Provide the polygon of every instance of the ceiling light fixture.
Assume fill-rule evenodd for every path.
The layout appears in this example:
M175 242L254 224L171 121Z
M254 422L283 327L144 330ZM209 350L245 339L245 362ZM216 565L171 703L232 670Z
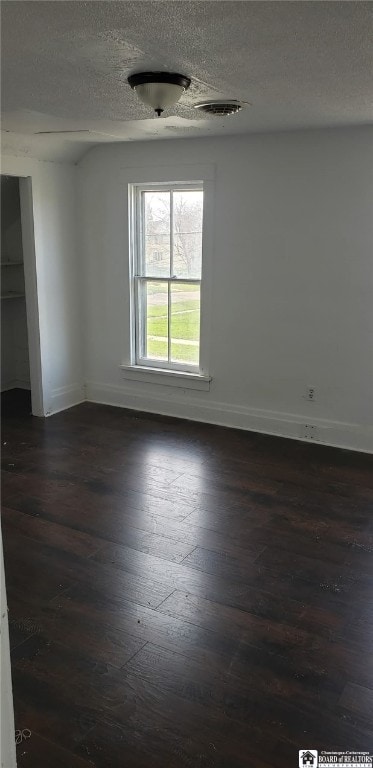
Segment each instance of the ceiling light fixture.
M165 109L177 103L184 92L189 88L191 81L188 77L176 73L154 72L145 72L131 75L128 79L128 83L135 91L141 101L146 105L152 107L159 118Z

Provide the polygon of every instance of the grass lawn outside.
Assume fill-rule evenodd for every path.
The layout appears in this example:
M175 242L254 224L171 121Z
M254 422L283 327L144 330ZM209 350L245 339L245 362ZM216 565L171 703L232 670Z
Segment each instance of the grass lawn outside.
M186 301L172 305L171 314L171 338L198 341L199 337L199 301L193 300L188 302ZM148 310L147 329L148 335L159 336L167 336L168 329L167 316L167 306L149 306Z
M173 284L173 293L178 293L176 292L183 293L194 292L199 288L198 284L190 283L182 283L178 284ZM149 281L147 284L147 289L148 295L162 293L166 290L163 283L153 282Z
M171 358L172 362L184 362L193 365L198 366L199 362L199 346L183 345L172 342L171 345ZM167 341L160 341L152 339L148 339L147 357L156 360L168 360L168 348Z
M189 300L182 300L171 304L171 360L175 362L184 362L195 365L199 363L200 308L200 301L194 298ZM168 310L167 304L152 304L148 302L147 329L147 356L151 358L168 360L168 346L167 342L168 326L167 316ZM177 339L181 342L191 341L193 344L177 343ZM195 286L186 286L192 288L195 293Z

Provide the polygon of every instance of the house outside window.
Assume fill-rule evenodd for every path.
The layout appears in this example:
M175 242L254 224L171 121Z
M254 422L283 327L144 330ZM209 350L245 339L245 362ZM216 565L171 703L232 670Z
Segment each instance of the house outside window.
M203 221L203 182L188 183L130 184L130 192L132 204L131 265L133 339L133 363L137 366L200 374L200 339Z

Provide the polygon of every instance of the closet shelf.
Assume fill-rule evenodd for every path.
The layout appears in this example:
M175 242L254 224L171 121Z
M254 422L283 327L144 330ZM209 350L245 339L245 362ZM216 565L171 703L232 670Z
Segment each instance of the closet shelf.
M1 267L5 267L18 266L23 265L23 262L21 261L10 261L6 262L0 262Z
M25 297L25 294L20 292L10 291L9 292L3 293L1 295L1 300L6 299L13 299L18 298Z

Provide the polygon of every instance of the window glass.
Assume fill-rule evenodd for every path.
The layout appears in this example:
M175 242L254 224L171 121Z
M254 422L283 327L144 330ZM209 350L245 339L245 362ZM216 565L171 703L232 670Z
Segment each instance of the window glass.
M145 329L145 342L144 357L159 360L168 360L168 286L167 282L163 282L159 283L147 280L144 286L145 290L144 303Z
M189 283L171 283L171 316L170 321L171 330L171 362L197 366L199 365L200 326L200 285Z
M153 277L158 276L166 277L170 276L170 192L144 192L142 197L143 199L143 212L144 220L143 224L144 240L144 270L145 274Z
M173 191L173 273L180 278L201 278L202 250L203 194L202 190L195 190L185 191Z

